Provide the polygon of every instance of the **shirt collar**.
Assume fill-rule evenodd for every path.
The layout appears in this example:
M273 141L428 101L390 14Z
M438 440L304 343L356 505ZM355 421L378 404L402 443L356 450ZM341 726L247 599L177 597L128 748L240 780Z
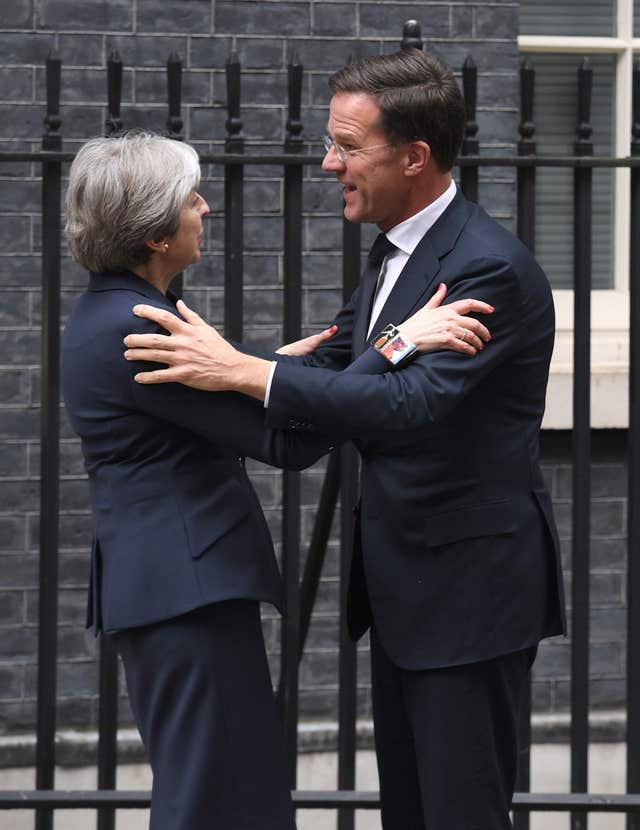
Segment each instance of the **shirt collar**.
M454 199L457 189L453 178L447 190L436 199L420 211L392 228L385 234L392 243L406 254L410 256L422 238L435 223Z

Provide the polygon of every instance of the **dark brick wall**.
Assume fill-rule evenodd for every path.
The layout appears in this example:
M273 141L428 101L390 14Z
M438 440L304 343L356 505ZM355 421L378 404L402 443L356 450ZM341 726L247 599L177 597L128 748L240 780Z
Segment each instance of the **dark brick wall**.
M479 68L478 119L483 153L512 152L517 136L517 2L378 2L319 0L136 0L4 0L0 5L0 150L39 148L45 99L44 59L56 48L63 60L62 127L65 148L74 149L88 137L101 133L106 117L106 58L116 48L124 63L122 116L126 127L166 128L165 62L175 50L184 62L184 136L201 150L221 149L225 133L225 63L231 49L236 48L243 66L242 110L247 146L278 150L286 134L286 64L295 50L305 67L302 117L308 149L319 150L328 104L327 74L352 56L397 49L404 20L419 19L426 44L458 71L469 52ZM0 733L32 730L35 718L38 544L40 272L40 182L37 164L0 162L0 581ZM60 536L59 725L93 727L96 721L95 642L83 629L88 544L91 533L88 497L78 445L63 415ZM280 343L282 294L282 181L275 167L251 168L246 175L245 315L248 339L271 345ZM328 323L340 303L340 193L333 181L318 169L306 168L304 198L304 327L308 331ZM332 542L301 674L301 700L304 716L336 716L336 673L337 549ZM223 186L220 169L206 169L203 190L212 207L202 262L185 275L186 300L216 324L222 323ZM602 649L603 670L615 696L620 673L611 658L620 644L615 613L622 613L622 541L614 539L598 577L603 623L610 627L615 650ZM550 646L536 679L536 702L539 709L559 708L566 701L566 643ZM481 198L495 216L513 228L514 178L512 171L499 169L482 171ZM251 471L277 542L279 538L281 476L255 464ZM322 463L303 477L304 511L303 536L308 541L322 476ZM64 255L62 311L64 315L86 283L86 274ZM267 612L264 631L276 664L279 622ZM557 498L566 498L565 457L550 473ZM370 713L366 661L362 650L360 680L361 714ZM364 230L363 246L372 238L371 229Z

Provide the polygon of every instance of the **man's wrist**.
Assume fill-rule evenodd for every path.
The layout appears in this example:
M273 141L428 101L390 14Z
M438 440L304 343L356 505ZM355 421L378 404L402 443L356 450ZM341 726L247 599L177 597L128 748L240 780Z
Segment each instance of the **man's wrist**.
M380 332L371 339L371 345L394 366L397 366L411 358L417 351L416 345L407 337L401 333L397 326L393 324L389 324Z
M232 369L229 376L230 381L229 388L260 400L264 401L271 372L272 362L254 356L243 354Z

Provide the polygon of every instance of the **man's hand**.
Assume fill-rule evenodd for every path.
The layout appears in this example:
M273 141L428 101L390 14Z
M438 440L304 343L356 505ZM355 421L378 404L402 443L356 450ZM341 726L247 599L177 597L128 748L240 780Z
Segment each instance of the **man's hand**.
M333 325L328 328L318 333L299 340L289 344L284 345L277 349L276 353L285 355L302 356L313 353L320 345L330 338L337 332L337 325Z
M168 331L169 335L155 334L130 334L123 339L127 349L124 354L126 360L166 363L169 368L135 374L135 380L140 384L151 384L176 382L202 390L213 391L239 391L263 401L270 369L270 362L238 352L212 327L179 300L176 307L184 320L167 311L149 305L136 305L133 310L135 315L152 320Z
M426 305L397 327L401 333L415 344L420 352L425 352L446 349L461 352L471 356L482 350L491 339L490 331L475 318L466 316L471 313L491 314L494 310L492 306L484 302L472 299L459 300L443 306L441 304L447 295L447 286L442 282L436 292Z

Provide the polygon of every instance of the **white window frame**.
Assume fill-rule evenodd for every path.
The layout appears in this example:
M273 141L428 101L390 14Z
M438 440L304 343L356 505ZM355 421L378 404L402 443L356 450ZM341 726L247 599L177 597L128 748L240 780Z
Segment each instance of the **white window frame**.
M614 173L613 289L592 291L591 386L591 423L594 428L626 428L628 423L629 276L630 216L629 169L617 168ZM614 137L614 152L616 156L629 156L632 124L632 72L634 56L640 53L640 39L633 36L633 0L617 0L617 37L587 37L522 35L517 38L520 54L541 52L578 55L607 54L616 56L615 84L616 88ZM547 428L572 428L573 320L573 290L554 290L557 325L556 344L552 361L546 411L543 426Z

